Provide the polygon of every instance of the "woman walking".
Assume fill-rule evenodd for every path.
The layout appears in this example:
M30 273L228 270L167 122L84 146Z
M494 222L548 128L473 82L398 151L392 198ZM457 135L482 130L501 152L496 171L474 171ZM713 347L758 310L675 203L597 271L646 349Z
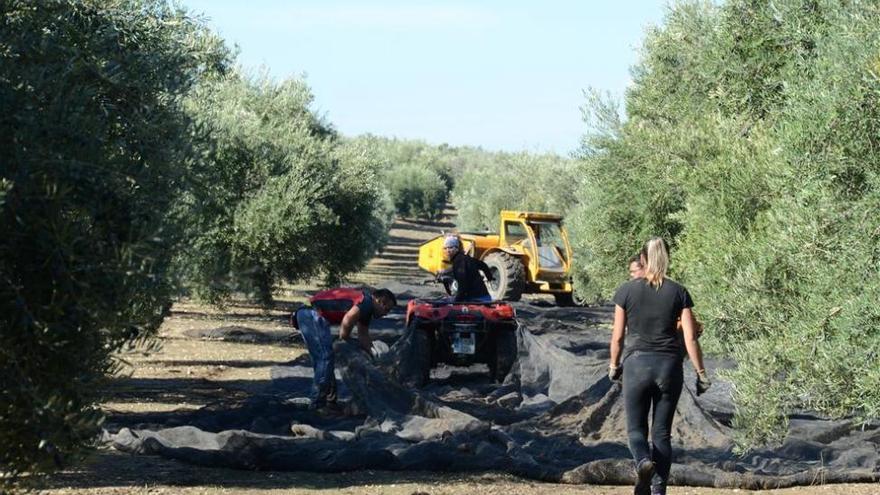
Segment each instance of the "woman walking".
M694 319L691 310L693 302L687 290L681 285L666 277L669 260L668 250L664 239L654 238L646 243L643 251L644 276L630 281L618 288L613 299L616 306L610 349L609 377L614 381L623 376L623 391L629 447L636 465L638 479L634 493L638 495L665 495L672 458L671 445L671 431L674 413L683 387L682 344L676 332L676 322L681 318L685 349L697 373L697 394L701 394L711 385L704 368L701 349L696 336ZM648 419L652 409L651 448L648 442ZM626 339L624 367L619 363Z

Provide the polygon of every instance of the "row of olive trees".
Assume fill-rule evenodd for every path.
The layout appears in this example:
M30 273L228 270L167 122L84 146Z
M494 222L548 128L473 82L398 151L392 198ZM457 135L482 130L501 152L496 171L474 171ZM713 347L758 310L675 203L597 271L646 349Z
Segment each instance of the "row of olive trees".
M372 161L380 164L380 178L388 189L390 200L397 214L404 217L430 219L438 217L442 212L448 200L448 196L454 180L448 158L449 154L447 149L430 145L421 141L392 139L367 135L348 140L348 145L360 150L372 158Z
M49 0L42 2L0 1L0 230L0 472L5 480L23 471L37 472L58 464L94 437L101 418L95 406L96 383L117 367L113 354L122 347L149 337L162 321L174 296L185 290L218 303L238 291L269 301L273 287L282 281L322 275L331 281L359 268L384 241L391 212L378 165L365 150L343 144L332 128L310 111L311 94L301 81L274 82L238 74L229 51L215 34L164 0Z
M803 407L829 414L875 417L880 413L880 373L873 364L880 350L880 335L871 331L879 315L871 301L876 297L879 229L876 224L880 197L877 159L880 64L876 6L792 0L767 6L735 0L719 5L695 1L675 4L662 27L649 32L634 81L624 101L627 120L619 118L619 104L598 93L589 93L584 115L590 127L577 165L557 157L498 153L471 157L454 175L453 201L459 211L458 226L464 230L495 229L499 209L536 209L565 213L574 246L577 292L586 300L605 300L626 277L626 261L650 236L661 235L673 242L674 254L673 276L682 279L696 295L699 315L711 329L704 343L709 349L735 357L741 364L732 374L738 411L735 420L743 447L777 439L785 432L787 413Z
M735 421L743 447L780 438L785 432L787 414L804 407L835 416L854 415L868 418L880 416L880 356L878 262L880 258L880 153L880 6L874 3L797 0L762 2L731 0L719 4L697 1L675 3L662 26L649 33L625 101L627 121L617 118L615 103L593 96L588 107L593 130L583 147L584 179L578 196L582 199L571 220L576 247L579 287L597 299L605 297L625 278L625 261L648 236L664 235L673 245L673 273L693 291L699 317L707 322L706 345L736 358L740 365L731 373L737 410Z
M421 141L384 138L365 134L347 141L348 145L363 150L380 166L380 177L388 189L391 201L397 214L407 217L430 219L438 217L447 203L451 200L458 210L457 224L461 228L470 230L495 228L498 221L498 212L503 209L527 209L565 213L576 203L575 193L578 180L576 161L549 154L493 152L471 147L434 146Z
M458 210L457 226L463 230L497 230L499 223L499 211L504 210L524 210L548 212L565 215L577 204L578 164L572 160L549 154L539 155L525 152L515 153L499 152L485 155L462 170L462 174L456 181L452 194L453 202Z
M4 191L0 205L0 468L6 474L44 469L93 436L100 417L92 405L96 380L115 367L109 352L156 329L173 293L169 275L171 260L182 233L176 219L168 215L188 185L188 167L195 162L189 137L195 131L182 107L182 99L199 79L222 73L228 65L228 53L218 39L162 2L142 3L141 8L97 2L51 1L37 3L9 1L0 3L0 174Z
M489 169L503 174L505 166L513 166L524 171L530 168L541 170L544 164L562 162L557 157L541 157L532 162L533 157L525 153L514 155L501 152L492 152L469 146L430 145L422 141L386 138L369 135L364 135L348 140L349 145L356 147L372 157L372 161L380 164L381 178L388 188L391 200L397 213L405 217L431 219L439 216L458 188L456 184L461 180L470 183L479 178L471 172L483 169ZM470 199L458 198L457 204L465 205ZM491 181L490 188L503 183L503 181ZM509 184L501 187L513 187Z
M177 213L187 220L187 236L193 249L180 250L174 272L201 298L219 302L236 292L256 295L262 302L269 302L278 282L299 280L322 274L328 283L336 282L344 275L360 268L384 242L392 211L387 204L387 193L379 177L381 165L355 146L343 146L331 127L308 109L313 98L307 86L299 79L277 83L261 77L249 78L233 74L203 83L187 98L186 107L196 126L211 135L201 148L201 159L191 172L197 183L178 206Z

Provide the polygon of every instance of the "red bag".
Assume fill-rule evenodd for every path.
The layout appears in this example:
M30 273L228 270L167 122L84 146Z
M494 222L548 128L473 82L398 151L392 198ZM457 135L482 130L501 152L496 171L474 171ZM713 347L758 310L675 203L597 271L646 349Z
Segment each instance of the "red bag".
M344 316L353 306L361 303L364 299L365 295L364 290L355 288L335 288L319 292L310 299L310 303L315 310L331 324L340 324Z
M357 288L335 288L318 292L309 299L309 305L298 308L290 317L291 325L295 328L299 329L296 314L298 310L310 308L314 309L332 325L341 324L344 315L355 305L360 304L369 293Z

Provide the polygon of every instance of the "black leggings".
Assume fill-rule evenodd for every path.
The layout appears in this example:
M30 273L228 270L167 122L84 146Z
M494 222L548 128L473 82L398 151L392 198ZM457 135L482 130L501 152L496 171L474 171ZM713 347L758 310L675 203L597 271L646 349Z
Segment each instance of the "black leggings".
M672 461L671 440L671 431L674 414L682 390L683 380L682 359L677 355L639 351L635 351L624 361L623 384L624 403L627 419L627 431L630 450L636 463L645 458L651 459L655 464L655 475L652 484L666 486ZM651 433L652 451L648 444L648 416L653 409Z

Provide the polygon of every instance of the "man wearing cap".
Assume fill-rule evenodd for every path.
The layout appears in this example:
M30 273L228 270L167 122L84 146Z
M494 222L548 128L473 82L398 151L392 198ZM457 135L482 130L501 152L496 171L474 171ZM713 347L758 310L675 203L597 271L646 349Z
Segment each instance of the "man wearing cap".
M486 280L490 282L494 280L491 270L483 261L472 257L463 252L460 239L456 236L450 235L445 238L443 247L446 257L452 264L451 268L440 273L437 277L445 275L451 276L457 284L457 289L454 300L458 302L462 301L491 302L492 298L483 280L481 273L486 275Z

